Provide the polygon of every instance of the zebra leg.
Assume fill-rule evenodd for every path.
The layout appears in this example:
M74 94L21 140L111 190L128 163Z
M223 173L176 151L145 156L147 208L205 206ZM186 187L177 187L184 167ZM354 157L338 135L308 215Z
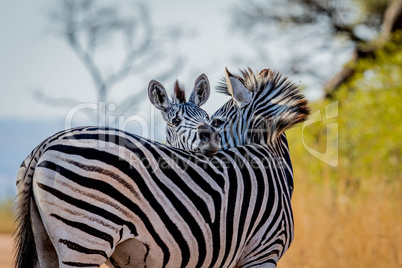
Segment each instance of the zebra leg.
M30 203L31 221L35 244L38 257L39 267L58 267L58 259L56 251L48 235L40 217L38 209L34 201Z
M237 267L248 268L276 268L279 258L278 254L279 252L280 251L275 249L270 251L266 254L265 255L262 247L262 249L258 247L254 248L254 252L260 254L253 254L253 252L246 251L250 249L245 250L239 260L237 264Z
M269 261L262 263L257 264L247 263L243 265L241 264L237 264L236 267L239 268L276 268L277 266L277 262L274 260L269 260Z
M84 245L83 240L75 237L66 238L57 234L55 241L55 248L58 256L59 266L61 268L84 267L99 267L107 261L109 257L103 249L107 247L107 245Z
M42 190L39 185L43 186L44 174L42 174L43 170L37 169L36 173L37 177L33 187L33 193L35 197L38 212L36 219L40 217L43 221L35 220L35 222L42 222L43 226L38 225L36 228L42 231L40 235L42 241L51 241L53 245L56 255L50 251L48 247L49 243L41 243L37 246L43 248L44 252L41 256L45 264L42 267L48 267L46 263L49 259L53 259L57 254L58 263L58 267L62 268L83 267L100 267L109 258L112 253L114 245L109 241L105 241L97 238L86 233L79 228L81 223L77 222L78 217L74 218L73 215L67 213L63 210L68 204L60 201L49 193ZM44 228L46 232L42 232Z
M149 247L145 244L135 239L129 239L117 245L115 251L106 264L110 267L128 268L141 267L146 267L146 261L149 251Z
M276 263L270 262L266 263L253 266L249 266L249 267L258 268L275 268L277 267Z
M50 255L53 257L57 255L57 261L58 265L52 266L44 265L40 267L58 267L62 268L83 267L99 267L108 260L110 252L105 252L105 248L111 247L109 245L103 244L92 243L81 234L77 234L72 230L53 222L52 228L49 228L49 226L45 225L46 230L48 231L48 235L53 244L56 254ZM43 253L45 264L50 258L48 252Z

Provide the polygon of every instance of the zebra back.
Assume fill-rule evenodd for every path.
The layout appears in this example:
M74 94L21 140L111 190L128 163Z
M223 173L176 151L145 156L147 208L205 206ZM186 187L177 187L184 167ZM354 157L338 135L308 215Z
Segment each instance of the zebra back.
M62 264L69 266L96 266L108 260L118 260L114 254L120 244L133 238L145 249L144 262L151 267L227 267L253 265L277 261L286 250L293 236L293 226L291 208L286 205L290 197L284 165L278 160L276 148L257 145L243 146L222 151L213 156L192 153L155 142L119 130L104 128L78 128L63 132L46 140L38 150L34 176L27 196L38 208L43 223ZM281 246L275 244L278 237L270 231L278 226L284 231L280 234Z

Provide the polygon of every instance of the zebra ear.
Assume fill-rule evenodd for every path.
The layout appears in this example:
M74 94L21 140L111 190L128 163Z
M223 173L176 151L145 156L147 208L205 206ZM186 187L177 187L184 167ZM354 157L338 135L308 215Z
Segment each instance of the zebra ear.
M249 103L252 99L252 92L247 89L241 81L230 73L226 67L225 68L225 77L227 85L228 91L228 92L232 97L239 105L241 107Z
M167 112L168 109L170 105L170 100L169 102L168 96L165 89L162 84L157 81L153 80L150 81L148 88L148 95L151 102L154 106L163 112Z
M201 106L208 100L210 93L210 86L209 81L206 75L202 74L196 79L194 89L189 99L189 102L191 102L195 104L200 107Z

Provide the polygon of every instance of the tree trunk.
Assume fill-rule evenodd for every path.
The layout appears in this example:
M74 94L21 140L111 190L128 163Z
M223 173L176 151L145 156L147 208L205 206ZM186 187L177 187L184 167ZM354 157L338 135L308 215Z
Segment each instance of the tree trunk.
M325 98L332 98L334 94L339 88L342 84L348 81L352 77L355 72L354 63L358 62L360 59L370 57L368 56L373 56L375 51L381 49L385 44L391 37L392 33L402 30L402 0L396 0L391 2L385 11L381 31L379 35L372 45L365 49L362 49L363 46L357 46L350 61L344 66L342 70L326 83L324 87L325 89Z

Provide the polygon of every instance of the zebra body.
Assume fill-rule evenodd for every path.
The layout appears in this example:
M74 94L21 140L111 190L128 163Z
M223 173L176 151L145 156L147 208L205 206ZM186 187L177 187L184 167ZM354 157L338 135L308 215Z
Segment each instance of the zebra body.
M293 220L290 200L292 192L293 178L287 143L283 130L305 119L296 117L309 111L293 107L299 97L287 99L279 97L293 95L298 92L296 87L282 87L266 75L254 79L260 90L255 92L246 87L254 84L249 80L227 74L227 85L232 99L214 114L210 123L219 129L224 150L215 154L218 138L206 122L193 125L198 133L195 137L200 140L196 149L205 154L191 153L191 148L179 149L164 145L114 129L80 128L62 132L48 139L35 149L32 155L26 159L20 169L17 181L20 223L18 237L19 250L17 264L23 268L23 257L36 250L40 264L45 267L96 267L105 261L112 267L276 267L276 263L288 248L293 238ZM173 131L180 132L180 120L173 120L180 113L170 114L170 102L166 102L166 95L159 85L150 86L150 101L161 111L164 118ZM263 111L270 101L280 105L266 115ZM201 105L203 93L189 99ZM196 88L205 89L207 84L196 82ZM204 116L196 119L201 122L208 117ZM261 94L264 90L275 94ZM204 130L208 133L207 137L201 134ZM234 110L237 116L230 116Z
M41 221L32 221L34 230L46 230L42 235L35 238L40 261L47 267L46 262L57 257L61 267L96 267L108 260L116 267L247 267L268 262L274 265L292 238L293 221L290 208L285 205L289 203L290 193L280 152L269 146L251 145L228 149L209 157L174 148L114 129L78 128L59 133L43 142L20 168L28 173L18 178L17 185L20 192L28 193L31 216L39 212ZM53 242L54 250L39 245L38 240L48 241L47 236ZM280 236L272 236L271 228L284 230Z
M17 177L17 188L16 215L19 223L16 238L17 249L16 267L34 267L38 258L42 267L57 267L60 259L60 266L82 266L83 256L87 253L88 259L95 258L92 264L96 266L105 261L100 259L109 257L111 252L119 252L114 259L120 259L126 255L130 258L138 259L137 253L132 256L123 252L130 252L129 248L143 248L143 244L120 244L120 249L116 251L114 247L120 241L126 240L127 231L122 227L119 231L119 240L112 234L101 231L106 226L115 228L107 222L102 222L84 209L80 212L73 209L75 203L87 206L88 209L96 206L96 210L105 212L111 206L119 211L118 206L91 188L103 184L109 190L115 182L117 192L128 189L136 195L140 189L135 189L125 181L131 176L140 179L147 175L148 182L153 170L145 171L143 161L153 165L160 162L169 167L173 162L174 151L169 147L134 136L133 140L125 139L128 134L116 130L88 127L63 131L52 136L39 145L22 164ZM188 102L185 101L184 91L176 81L173 101L168 98L165 88L157 81L150 81L148 92L151 103L160 110L166 123L167 143L187 151L196 151L211 155L218 151L220 139L218 134L208 123L208 114L199 107L209 98L209 83L206 75L201 75L197 79L192 93ZM102 250L92 250L88 245L92 240L91 236L102 236L109 244L110 250L99 241L94 244ZM144 155L141 150L142 146L163 146L168 154L159 155L153 148ZM131 173L125 176L119 168L118 163L126 163ZM81 231L79 236L69 229L58 225L72 226ZM145 206L144 199L138 199L139 204L131 203L140 207ZM83 188L76 186L84 182L91 184ZM85 254L77 259L73 251ZM99 203L84 201L94 197ZM134 232L133 223L129 223L130 231ZM68 217L62 218L59 213L67 213ZM84 239L83 245L74 240ZM62 258L70 259L63 265ZM86 152L88 159L79 154ZM131 153L126 146L139 154ZM57 238L61 231L64 238ZM78 217L81 221L70 220ZM69 236L65 236L68 229L70 231ZM65 197L64 201L56 195ZM107 178L114 178L106 183ZM108 137L115 140L104 140Z
M232 97L224 105L213 114L210 121L213 127L219 130L221 138L221 145L222 149L245 147L270 148L277 153L272 154L283 164L277 166L283 175L271 173L270 180L280 182L273 193L275 197L270 205L276 212L272 213L276 215L266 221L270 224L269 230L271 237L269 247L277 249L276 254L272 254L264 264L273 264L275 268L278 260L289 247L294 235L291 199L294 184L292 166L285 130L305 120L309 113L306 100L297 87L278 74L269 69L264 69L256 76L250 68L241 72L241 75L233 75L225 68L225 79L217 90ZM272 172L272 170L261 168L261 172ZM242 155L246 157L250 156L248 152ZM252 212L254 208L250 206L249 208Z
M256 76L250 68L247 70L243 70L240 75L233 75L225 68L225 79L218 88L218 91L232 97L224 105L213 114L210 121L212 126L220 132L221 142L221 148L224 149L245 145L256 144L272 146L282 153L280 156L291 172L287 175L289 186L293 192L293 176L292 167L286 135L284 131L305 120L309 114L309 109L307 105L307 101L297 87L279 74L269 69L264 69Z

